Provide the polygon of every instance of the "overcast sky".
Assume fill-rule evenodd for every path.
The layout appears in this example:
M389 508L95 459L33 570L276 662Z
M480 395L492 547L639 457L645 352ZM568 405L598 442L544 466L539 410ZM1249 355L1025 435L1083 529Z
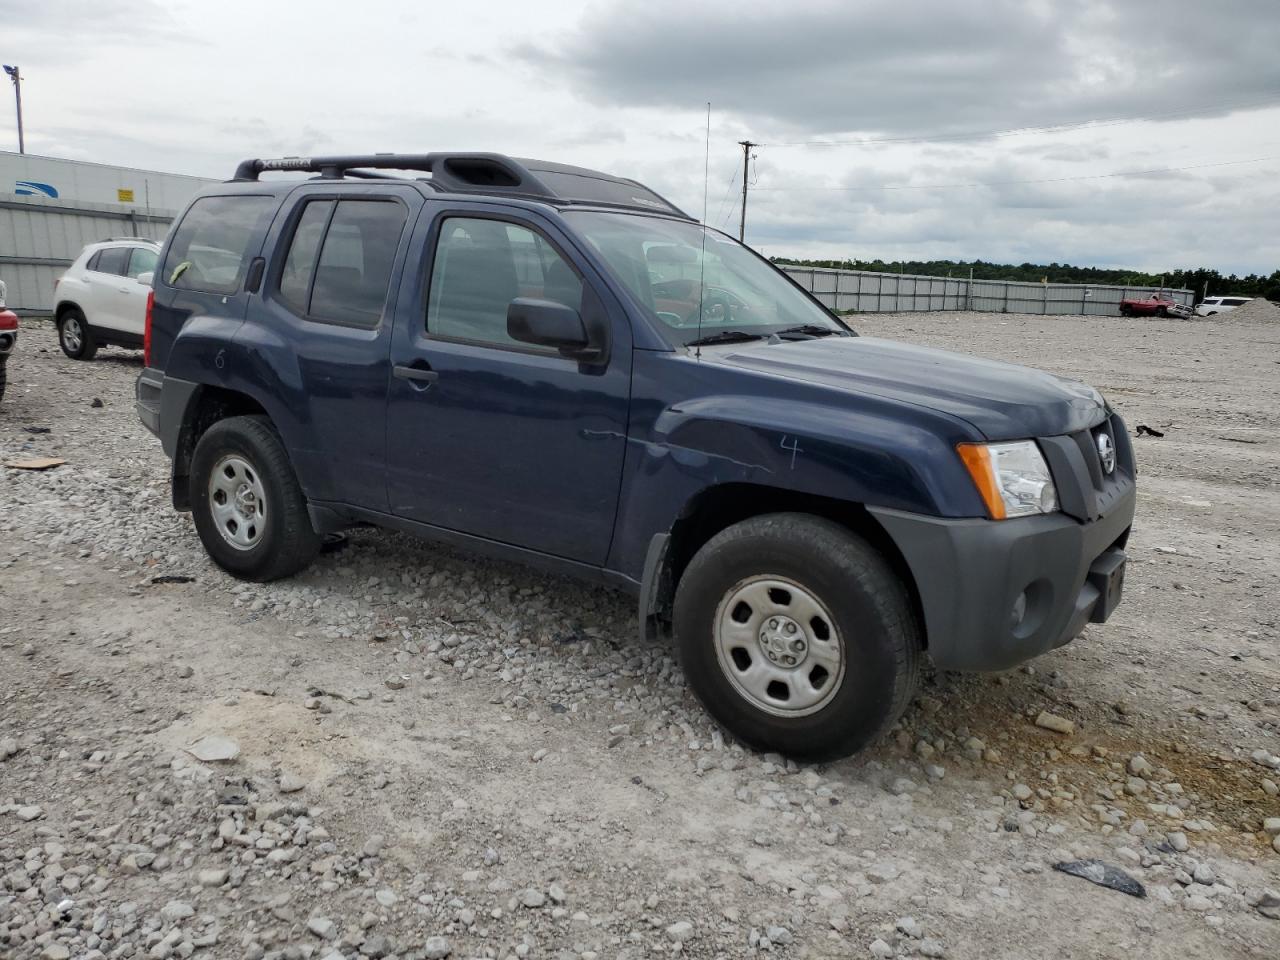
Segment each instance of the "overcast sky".
M762 143L751 169L747 240L770 255L1064 262L1156 270L1203 265L1240 273L1280 269L1280 0L839 0L557 3L411 4L381 0L297 3L167 0L0 0L0 59L23 67L27 152L223 178L241 157L332 152L491 150L594 167L644 181L696 216L703 212L705 102L712 102L708 221L736 233L743 138ZM0 99L0 149L16 149L14 113ZM881 141L817 147L805 142Z

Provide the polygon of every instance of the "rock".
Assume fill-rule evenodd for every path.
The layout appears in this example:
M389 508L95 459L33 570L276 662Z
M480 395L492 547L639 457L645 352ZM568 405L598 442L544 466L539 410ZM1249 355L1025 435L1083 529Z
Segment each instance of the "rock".
M175 922L192 917L194 914L194 909L190 904L183 901L175 900L169 900L160 911L162 917L169 922Z
M378 904L384 907L388 908L394 905L399 899L395 892L388 888L381 888L375 894L375 899Z
M554 903L559 904L565 903L567 899L567 895L563 887L556 883L552 883L548 890L549 897Z
M1015 799L1021 802L1029 800L1034 795L1032 790L1026 784L1016 784L1011 791Z
M0 760L7 760L16 755L19 751L19 746L17 740L11 737L0 739Z
M377 960L392 952L392 947L389 939L385 936L380 934L366 938L360 948L361 955Z
M26 822L34 821L44 815L44 811L40 806L36 805L20 806L14 811L19 820Z
M666 935L672 942L679 943L685 943L694 937L694 927L692 923L688 921L679 921L670 925L666 929Z
M867 879L874 884L881 884L890 882L896 879L900 876L900 871L894 864L883 862L874 865L866 871Z
M928 958L941 958L945 956L945 952L942 944L937 940L930 938L924 938L918 946L918 951L921 956Z
M1263 826L1264 832L1273 837L1280 834L1280 817L1273 817L1264 819Z
M1186 852L1189 848L1189 842L1185 833L1181 832L1174 832L1167 835L1167 839L1170 846L1177 852Z
M546 896L539 890L532 888L526 888L519 896L519 901L521 905L527 908L537 908L543 906L546 901Z
M923 929L915 918L910 916L905 916L898 919L895 925L896 929L908 937L915 940L919 940L923 938Z
M1278 835L1272 839L1272 846L1274 850L1278 853L1280 853L1280 835Z
M1193 879L1196 883L1207 886L1212 886L1216 881L1216 876L1214 871L1206 864L1197 864L1192 874Z
M1037 717L1035 721L1036 726L1066 735L1072 735L1075 730L1074 722L1047 711L1042 711Z
M194 674L193 668L189 665L182 665L177 672L177 676L182 679L186 679L191 678Z
M294 793L302 791L307 785L307 781L301 777L291 773L286 772L281 775L278 786L281 793Z
M208 735L197 740L187 751L203 762L220 762L233 760L239 756L240 748L237 742L231 738L219 735Z
M1214 909L1215 905L1213 901L1207 897L1199 894L1193 894L1186 899L1185 904L1185 909L1196 912L1205 912Z
M870 944L869 948L871 955L879 960L887 960L894 956L894 949L882 939L876 939Z
M774 945L790 945L793 941L793 937L788 928L781 926L774 925L766 928L765 934Z
M321 916L316 916L310 918L307 922L307 929L316 936L324 940L332 940L336 938L338 933L337 925L331 919Z
M423 956L428 960L440 960L449 956L451 952L451 945L448 939L442 936L432 936L427 939L423 948Z
M1129 774L1140 777L1147 777L1155 771L1151 764L1140 754L1134 754L1127 762L1126 767Z
M228 880L228 871L225 869L204 869L199 871L197 878L200 885L204 887L220 887Z
M1261 914L1269 919L1280 920L1280 893L1268 887L1254 904L1254 908Z
M45 947L41 954L42 960L69 960L71 953L69 948L62 943L54 942Z

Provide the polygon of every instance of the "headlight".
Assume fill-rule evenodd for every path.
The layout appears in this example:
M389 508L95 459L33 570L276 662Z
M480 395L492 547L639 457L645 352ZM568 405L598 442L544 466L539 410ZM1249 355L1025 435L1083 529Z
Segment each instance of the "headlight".
M958 444L957 450L980 493L992 519L1001 519L1055 512L1058 508L1056 489L1044 458L1035 442L1030 440L1008 443L984 444Z

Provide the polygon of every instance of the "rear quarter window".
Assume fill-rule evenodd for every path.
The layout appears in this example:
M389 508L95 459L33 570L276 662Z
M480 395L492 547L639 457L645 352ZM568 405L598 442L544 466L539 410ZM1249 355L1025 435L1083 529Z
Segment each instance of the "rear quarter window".
M161 280L171 287L226 295L238 292L265 227L277 204L275 197L246 195L200 198L191 206L174 232L161 273Z

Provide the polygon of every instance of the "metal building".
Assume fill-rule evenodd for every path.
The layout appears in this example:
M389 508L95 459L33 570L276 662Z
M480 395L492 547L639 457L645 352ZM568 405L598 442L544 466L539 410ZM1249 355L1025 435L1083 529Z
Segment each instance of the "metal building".
M193 195L212 180L181 175L0 151L0 279L6 283L8 308L22 314L50 313L55 280L86 244L109 237L132 236L163 238L168 226Z

